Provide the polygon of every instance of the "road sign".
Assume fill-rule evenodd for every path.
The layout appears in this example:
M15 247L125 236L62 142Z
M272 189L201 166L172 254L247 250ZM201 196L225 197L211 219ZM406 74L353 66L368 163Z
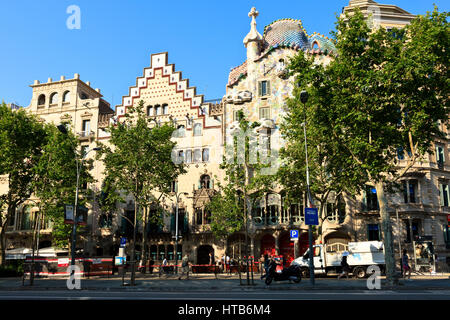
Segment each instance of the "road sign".
M125 247L126 243L126 238L124 237L123 236L120 240L120 247L123 247L121 248Z
M318 209L316 208L305 208L305 224L308 225L319 225L318 220Z
M299 235L299 231L297 230L290 230L290 240L293 241L298 240Z

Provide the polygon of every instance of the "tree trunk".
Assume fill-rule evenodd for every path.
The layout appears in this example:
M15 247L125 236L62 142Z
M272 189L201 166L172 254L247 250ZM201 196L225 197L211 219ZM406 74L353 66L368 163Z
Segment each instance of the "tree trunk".
M147 250L146 249L147 235L147 231L146 233L148 223L149 207L145 207L144 210L143 225L143 233L142 242L141 249L142 247L141 258L142 264L144 272L145 274L146 272Z
M382 229L384 237L385 260L386 268L386 280L389 285L393 285L397 284L397 280L395 274L396 273L395 266L395 262L393 240L392 229L386 196L384 190L384 185L381 181L375 184L379 206L379 207L382 224Z

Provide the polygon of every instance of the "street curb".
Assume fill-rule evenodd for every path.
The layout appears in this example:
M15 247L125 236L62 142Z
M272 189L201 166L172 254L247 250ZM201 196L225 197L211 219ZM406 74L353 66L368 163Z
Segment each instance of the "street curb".
M153 287L147 286L143 287L138 285L134 287L129 286L107 287L87 287L79 289L82 291L148 291L171 292L202 291L227 292L236 291L258 291L262 290L275 291L335 291L339 292L344 291L406 291L429 290L450 290L448 287L416 287L394 286L396 287L383 286L378 290L373 290L363 287L315 287L309 286L289 287L282 287L258 286L258 285L249 287L239 286L226 288L220 287L171 287L163 286ZM25 286L24 287L4 288L0 288L0 291L31 291L42 290L47 291L54 290L58 291L63 290L70 290L64 287L47 287Z

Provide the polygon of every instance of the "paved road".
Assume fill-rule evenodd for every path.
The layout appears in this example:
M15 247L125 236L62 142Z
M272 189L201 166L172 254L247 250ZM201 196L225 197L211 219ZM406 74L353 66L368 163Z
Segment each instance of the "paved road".
M35 291L0 291L0 300L49 300L53 301L64 300L118 300L122 301L131 300L186 300L190 301L195 300L209 301L226 300L241 301L250 300L273 301L280 300L284 301L289 300L396 300L450 300L450 290L401 291L389 290L361 290L345 292L328 291L310 292L274 291L269 292L262 290L247 292L224 292L198 291L187 294L183 291L177 292L156 292L142 291L138 292L122 291L105 291L75 290L68 291L54 290L39 290Z

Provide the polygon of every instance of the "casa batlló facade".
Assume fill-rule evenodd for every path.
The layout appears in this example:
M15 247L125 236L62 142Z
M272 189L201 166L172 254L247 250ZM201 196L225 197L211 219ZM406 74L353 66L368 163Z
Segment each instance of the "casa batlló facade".
M314 57L317 63L326 64L331 61L335 46L332 40L318 33L308 34L300 20L280 19L266 26L262 34L258 32L256 21L259 12L253 7L249 13L250 31L243 40L246 54L241 65L231 69L226 86L226 93L220 101L209 104L170 62L168 53L151 54L150 63L136 79L136 83L129 88L129 93L113 111L97 89L93 89L88 82L83 82L77 73L73 79L33 83L33 99L26 109L43 120L57 124L69 120L84 149L94 148L97 142L108 143L107 125L120 122L129 107L136 106L142 99L152 126L171 120L176 126L176 159L185 162L187 173L178 178L176 193L163 199L162 205L167 214L163 226L149 226L147 246L148 257L158 263L165 258L172 261L188 253L195 264L208 264L210 252L217 260L225 254L237 258L244 249L244 233L235 233L224 241L215 238L209 228L210 214L204 207L217 190L217 183L224 181L224 172L219 168L225 148L237 126L237 114L241 109L249 121L261 123L257 130L260 138L270 142L271 148L279 149L283 142L278 131L285 111L285 99L292 96L295 78L287 76L286 65L291 57L301 52ZM450 254L450 235L447 218L450 211L450 161L448 151L450 135L447 124L440 124L447 138L436 140L436 152L417 164L403 180L405 192L390 197L393 230L396 250L407 249L411 254L415 252L413 241L419 236L427 236L432 239L440 266L445 266ZM263 197L249 215L250 224L249 233L250 251L256 258L265 253L280 254L289 262L307 250L307 227L304 222L304 200L288 205L284 203L283 190L279 187ZM366 192L355 198L345 197L340 209L327 208L335 212L323 224L323 241L342 249L350 241L382 240L380 219L373 187L367 185ZM88 223L77 242L87 256L117 256L121 236L131 237L130 226L126 220L134 216L134 199L128 195L125 204L119 206L112 220L100 210L95 198L89 204ZM379 4L370 0L351 0L342 12L351 12L358 6L369 20L374 11L378 28L403 27L415 16L396 6ZM38 199L30 199L19 208L8 230L8 248L28 247L31 240L30 222L36 217ZM97 182L90 188L99 191L104 177L102 162L95 161L91 173ZM175 229L175 211L177 195L179 211L179 231L182 236L176 253L173 236ZM41 230L40 247L51 246L51 225L42 225ZM289 232L292 228L300 231L299 240L291 241ZM7 178L1 177L0 193L7 189ZM139 237L144 230L140 225L138 230L137 251L141 250ZM405 164L404 155L399 154L399 169Z

